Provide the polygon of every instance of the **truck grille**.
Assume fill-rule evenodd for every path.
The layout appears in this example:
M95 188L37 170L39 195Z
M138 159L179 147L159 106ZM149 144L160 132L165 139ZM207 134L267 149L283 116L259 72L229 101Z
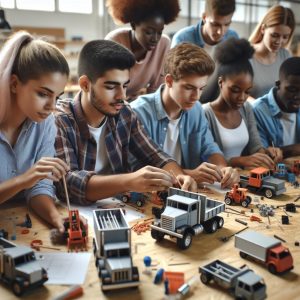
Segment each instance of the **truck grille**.
M129 271L127 270L122 270L124 271L114 272L114 282L117 282L130 281Z
M171 218L165 217L167 216L162 216L161 220L162 228L172 231L176 230L175 229L174 222L172 221L175 221Z

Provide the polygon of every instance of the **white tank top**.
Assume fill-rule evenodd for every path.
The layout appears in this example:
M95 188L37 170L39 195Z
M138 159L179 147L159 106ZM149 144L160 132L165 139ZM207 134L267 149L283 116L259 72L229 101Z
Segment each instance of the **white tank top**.
M245 123L243 119L242 120L240 124L237 128L231 129L226 128L221 124L217 118L216 117L216 121L223 148L222 152L223 151L225 159L228 160L233 157L239 157L249 141L249 135L248 130Z

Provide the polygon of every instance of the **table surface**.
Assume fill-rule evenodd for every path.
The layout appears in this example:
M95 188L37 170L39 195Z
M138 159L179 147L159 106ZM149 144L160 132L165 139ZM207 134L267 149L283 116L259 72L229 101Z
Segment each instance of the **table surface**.
M183 251L178 249L175 242L168 238L159 243L152 239L149 231L138 235L132 232L132 248L134 265L138 266L140 275L140 285L138 289L126 289L102 293L93 256L90 261L88 272L84 285L84 296L80 299L164 299L164 284L154 285L153 281L156 271L152 270L152 275L147 275L143 273L144 268L143 259L146 255L152 256L153 268L163 268L167 271L177 271L184 272L186 281L196 274L197 281L189 295L189 299L232 299L229 292L212 283L206 286L201 283L198 271L199 266L204 265L214 260L219 259L236 267L246 265L264 278L267 288L268 299L300 299L300 247L295 245L295 241L300 241L300 207L296 213L288 213L290 224L286 225L281 225L281 215L286 215L281 208L276 208L274 217L270 217L270 226L267 218L263 218L263 223L250 222L248 217L231 214L225 212L221 214L224 218L225 223L223 228L212 234L203 233L194 237L190 248ZM220 237L227 236L243 229L244 225L236 222L235 217L247 222L250 229L272 236L275 234L287 241L283 244L289 248L294 260L294 269L290 272L280 276L272 275L261 263L240 258L239 252L234 246L234 237L226 242L219 241ZM28 245L32 240L37 239L43 240L44 245L51 245L49 234L49 227L33 213L29 211L33 225L28 234L21 234L22 228L17 226L17 239L14 243ZM12 233L12 223L9 218L18 218L16 223L24 221L25 214L28 210L25 205L13 202L2 204L0 210L0 228ZM67 286L47 285L36 289L23 295L22 299L51 299L68 288ZM290 184L286 183L287 193L272 199L265 198L259 202L271 205L281 205L292 202L300 195L300 189L294 189ZM0 299L18 299L8 288L0 284ZM93 224L89 224L89 251L92 251ZM224 195L213 192L209 192L208 197L224 201ZM151 203L146 203L145 208L146 218L151 217ZM245 209L236 205L230 207L239 210L245 210L247 216L251 215L250 208ZM66 209L61 207L59 212L66 217ZM258 208L254 207L254 215L259 216ZM60 246L62 251L67 251L66 246ZM255 196L249 193L253 200ZM41 252L48 251L42 248Z

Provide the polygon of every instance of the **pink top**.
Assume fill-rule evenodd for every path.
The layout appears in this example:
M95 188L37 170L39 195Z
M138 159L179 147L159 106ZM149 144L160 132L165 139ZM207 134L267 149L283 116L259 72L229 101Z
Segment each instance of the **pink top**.
M140 61L136 61L136 63L130 71L130 83L127 90L127 96L135 95L139 90L143 88L147 88L147 93L153 92L164 82L163 67L166 54L170 47L170 41L169 37L163 34L159 42L155 48L151 51L147 51L146 55L144 59ZM108 33L105 39L110 40L117 42L121 44L127 48L132 51L130 37L131 28L119 28L109 33Z

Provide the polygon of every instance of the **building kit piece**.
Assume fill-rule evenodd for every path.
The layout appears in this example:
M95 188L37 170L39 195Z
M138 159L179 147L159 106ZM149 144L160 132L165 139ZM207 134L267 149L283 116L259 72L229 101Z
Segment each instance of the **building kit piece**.
M28 247L22 246L18 246L3 238L0 238L0 280L9 285L13 291L15 295L20 296L27 290L37 287L41 285L48 280L48 276L46 270L40 267L40 265L36 259L34 252Z
M250 171L250 176L240 175L240 185L247 188L253 192L260 193L264 194L267 198L271 198L276 195L280 195L286 191L285 184L284 180L279 179L274 177L270 175L270 170L262 167L254 169Z
M274 210L272 209L274 208L265 204L260 205L259 203L257 206L259 210L260 215L263 217L274 216L275 214Z
M165 271L163 275L164 279L164 280L168 280L168 294L172 294L170 295L176 294L178 290L184 283L184 273L182 272L175 272Z
M227 236L221 237L218 239L223 242L227 242L230 238L241 232L242 232L250 227L248 227L248 226L240 230L239 231Z
M266 286L261 276L257 275L250 269L246 267L240 268L236 268L226 263L219 260L216 260L208 264L199 268L200 278L203 284L208 284L212 280L219 285L227 289L229 289L236 299L260 300L267 298L266 291Z
M119 195L116 196L116 198L121 200L125 203L129 203L130 202L138 206L138 207L142 207L145 203L147 199L148 201L148 196L142 193L134 192L126 192L126 193Z
M246 208L250 204L252 200L250 196L247 196L247 189L239 187L239 185L238 184L234 184L232 188L229 192L226 193L225 198L224 200L227 205L232 205L233 203L240 204L244 207Z
M208 199L205 195L189 192L174 188L170 188L165 208L161 215L160 219L156 218L151 226L151 236L158 241L162 240L166 234L177 239L177 246L181 249L185 249L189 248L192 242L192 236L200 234L204 230L209 233L212 233L223 226L224 222L223 218L217 215L225 210L225 204L216 200Z
M98 274L101 279L102 283L101 287L103 291L132 287L137 287L139 284L139 273L137 267L133 266L131 254L131 231L127 222L121 209L99 209L93 211L95 237L93 240L93 247Z
M286 180L291 183L294 183L296 181L296 177L294 173L289 171L286 165L287 164L282 163L278 163L276 166L276 168L274 172L273 170L273 175L274 177Z
M235 247L240 250L240 256L243 258L250 256L264 263L268 267L269 273L276 274L288 271L293 269L293 259L289 251L289 249L282 245L280 241L272 237L266 236L260 233L253 231L247 231L235 235Z

